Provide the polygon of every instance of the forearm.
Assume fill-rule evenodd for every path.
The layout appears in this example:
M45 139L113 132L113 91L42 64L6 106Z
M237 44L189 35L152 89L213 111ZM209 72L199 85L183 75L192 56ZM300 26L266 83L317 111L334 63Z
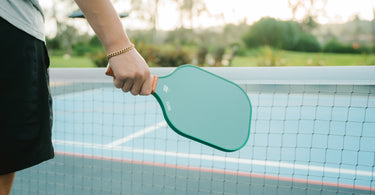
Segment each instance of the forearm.
M108 54L122 49L127 47L131 44L123 27L119 17L112 4L109 0L75 0L77 4L80 8L91 26L101 41L107 53Z
M123 27L119 17L110 0L75 0L93 29L101 41L108 55L109 54L121 50L130 46L131 44ZM134 95L150 95L152 91L152 78L150 71L146 62L136 49L132 49L127 52L114 56L108 60L113 72L114 80L114 84L117 88L121 88L125 92L130 92Z

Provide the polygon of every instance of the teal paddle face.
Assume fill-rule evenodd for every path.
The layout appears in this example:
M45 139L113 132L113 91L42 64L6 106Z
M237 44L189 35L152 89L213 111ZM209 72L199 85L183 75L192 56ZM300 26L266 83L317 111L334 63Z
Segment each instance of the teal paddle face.
M207 145L223 151L235 151L243 147L246 143L248 139L250 131L251 115L251 103L246 93L236 84L193 65L185 65L179 67L172 73L166 76L159 78L155 91L153 94L160 104L162 108L165 120L174 131L181 135Z

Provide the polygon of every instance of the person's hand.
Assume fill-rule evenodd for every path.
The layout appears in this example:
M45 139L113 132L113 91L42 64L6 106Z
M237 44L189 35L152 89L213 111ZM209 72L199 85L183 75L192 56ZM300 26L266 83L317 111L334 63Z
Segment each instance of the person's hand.
M127 52L110 58L109 63L114 75L113 80L114 85L116 88L120 88L125 92L130 92L134 95L150 95L152 91L152 83L153 77L152 77L148 66L144 59L138 52L136 49L132 49Z

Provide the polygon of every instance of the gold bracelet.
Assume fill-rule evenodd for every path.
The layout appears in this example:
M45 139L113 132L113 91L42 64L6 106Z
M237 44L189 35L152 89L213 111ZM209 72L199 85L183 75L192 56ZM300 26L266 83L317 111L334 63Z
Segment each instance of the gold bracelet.
M129 51L135 47L134 44L131 44L130 46L118 51L111 53L107 55L108 60L112 57L125 53Z

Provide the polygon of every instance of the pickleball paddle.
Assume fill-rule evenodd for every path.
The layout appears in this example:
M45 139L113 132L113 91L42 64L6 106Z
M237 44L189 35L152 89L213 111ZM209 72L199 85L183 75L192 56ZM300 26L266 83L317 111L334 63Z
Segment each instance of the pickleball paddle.
M159 103L162 109L164 117L169 126L177 133L183 136L217 149L228 152L238 150L246 144L250 133L250 129L252 109L250 101L246 93L236 84L219 76L193 65L185 65L177 67L171 74L164 76L154 76L153 85L153 95ZM114 76L109 65L105 74L110 76Z

